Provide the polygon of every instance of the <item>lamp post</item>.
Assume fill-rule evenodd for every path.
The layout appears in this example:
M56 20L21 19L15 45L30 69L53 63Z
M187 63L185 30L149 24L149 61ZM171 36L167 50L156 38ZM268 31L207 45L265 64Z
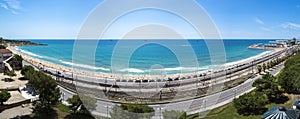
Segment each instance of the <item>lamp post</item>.
M58 70L56 70L56 80L58 80Z
M77 80L77 76L76 73L72 81L72 84L74 84L74 81Z
M62 93L62 101L64 101L64 99L65 93Z
M139 99L141 99L141 83L142 79L138 80L139 82Z
M74 72L72 70L72 80L74 80ZM73 81L72 82L73 84Z
M157 76L155 81L156 85L156 92L158 92L158 80Z
M107 90L107 77L105 77L105 93Z
M162 100L162 93L163 93L161 88L159 95L159 100Z
M108 108L109 108L111 107L107 105L106 107L105 105L106 111L106 116L108 119L108 115L109 111Z
M207 100L205 98L203 101L204 108L204 112L206 109L206 104Z
M227 76L228 67L227 69L226 67L225 72L225 79L226 81L228 77Z
M158 109L159 109L159 115L160 119L162 119L163 115L162 113L163 107L162 109L161 104Z
M236 93L237 89L234 89L232 90L234 94L234 100L236 97Z

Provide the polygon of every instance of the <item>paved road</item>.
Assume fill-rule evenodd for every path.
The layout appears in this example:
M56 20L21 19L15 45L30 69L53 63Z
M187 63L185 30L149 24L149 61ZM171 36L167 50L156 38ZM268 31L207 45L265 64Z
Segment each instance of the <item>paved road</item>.
M230 89L217 93L213 94L200 98L183 101L177 102L173 102L162 104L148 105L155 109L155 114L154 119L159 118L161 118L161 113L165 110L179 110L187 112L187 114L191 114L205 111L210 110L228 103L232 101L235 98L254 89L251 84L257 79L262 77L261 76L257 76L255 77L247 80L247 81L240 85ZM95 114L103 116L109 116L109 111L112 110L110 109L119 103L115 103L102 100L97 100L97 106L95 111L92 111L93 114ZM61 87L58 87L61 89L63 102L65 102L68 98L72 97L73 93ZM270 71L271 74L275 74L283 68L282 64L279 66L274 70ZM78 78L88 81L90 81L94 78L90 77L86 77L82 78ZM31 65L30 63L24 62L25 65ZM70 75L66 77L71 77L71 74L63 74L66 75ZM56 72L55 70L51 72ZM39 68L34 67L37 69Z
M156 105L148 105L155 109L155 116L152 118L156 119L160 118L161 113L165 110L167 110L190 109L188 110L184 110L188 113L186 114L191 114L205 111L210 110L228 103L232 101L235 98L239 97L239 96L244 94L253 90L252 83L257 79L263 77L260 75L253 78L249 79L245 82L242 84L238 86L218 93L206 96L206 97L186 101L178 102ZM109 116L109 112L108 114L107 111L110 112L112 107L116 105L120 105L118 103L106 102L107 101L98 100L96 110L91 113L103 116ZM66 97L71 97L74 93L71 92L61 87L60 86L61 91L65 94L65 100L67 99ZM270 74L275 74L279 72L284 67L282 63L275 69L271 71L270 70Z
M155 116L152 118L156 119L161 118L161 113L165 110L175 110L186 109L187 114L191 114L205 111L210 110L228 103L232 101L235 98L254 89L251 84L257 79L262 77L261 76L257 76L248 80L242 84L233 88L214 94L201 98L190 100L178 102L173 102L164 104L148 105L155 109ZM96 110L91 113L103 116L109 116L109 112L112 110L110 109L116 105L120 105L117 103L109 102L101 100L97 100L97 105ZM58 87L61 89L63 102L65 103L68 98L73 97L74 93L65 89L61 87ZM275 69L269 72L272 74L275 74L280 71L283 67L282 63L280 66L279 66ZM25 62L23 63L26 65L30 65L29 63Z

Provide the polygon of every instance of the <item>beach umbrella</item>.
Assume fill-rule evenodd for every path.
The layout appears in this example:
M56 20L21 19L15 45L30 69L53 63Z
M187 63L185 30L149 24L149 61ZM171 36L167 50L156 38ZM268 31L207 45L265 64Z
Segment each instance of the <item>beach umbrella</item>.
M291 108L279 107L280 106L275 106L273 107L268 111L262 115L262 119L299 119L299 117L300 111L297 109L295 110Z

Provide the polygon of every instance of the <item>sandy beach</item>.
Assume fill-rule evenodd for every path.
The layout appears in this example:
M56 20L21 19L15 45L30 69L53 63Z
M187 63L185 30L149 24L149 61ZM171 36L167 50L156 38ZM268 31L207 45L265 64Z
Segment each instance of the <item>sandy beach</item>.
M208 72L214 71L214 69L210 70L201 71L189 73L177 74L163 75L165 76L159 75L131 75L111 74L98 72L94 72L77 69L73 68L65 67L66 66L59 65L46 61L31 57L27 55L21 53L15 50L18 47L14 46L16 47L8 47L7 49L11 50L14 54L17 54L23 57L24 60L36 66L41 67L47 68L60 71L64 73L67 73L85 76L94 77L100 77L110 79L129 79L133 80L140 79L160 79L162 78L166 79L170 77L171 78L181 77L192 76L196 74L210 73ZM284 48L276 48L274 49L255 56L249 57L249 58L233 62L226 63L218 67L218 70L222 69L226 67L232 67L238 64L247 63L251 62L252 60L257 59L263 57L268 54L275 52L281 51Z

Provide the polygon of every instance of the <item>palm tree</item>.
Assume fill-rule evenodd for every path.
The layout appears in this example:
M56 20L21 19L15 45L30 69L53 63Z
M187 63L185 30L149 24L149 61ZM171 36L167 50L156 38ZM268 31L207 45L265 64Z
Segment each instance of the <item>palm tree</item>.
M276 61L271 61L271 67L274 67L276 63L274 62Z
M265 63L263 63L262 70L265 71L267 67Z
M259 65L257 67L258 72L261 73L262 69L262 67L263 66Z
M268 62L267 65L267 69L273 68L272 67L271 62Z

